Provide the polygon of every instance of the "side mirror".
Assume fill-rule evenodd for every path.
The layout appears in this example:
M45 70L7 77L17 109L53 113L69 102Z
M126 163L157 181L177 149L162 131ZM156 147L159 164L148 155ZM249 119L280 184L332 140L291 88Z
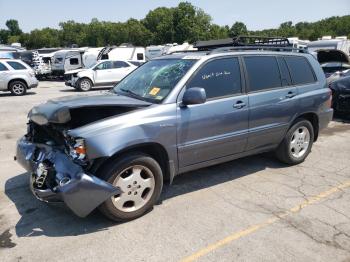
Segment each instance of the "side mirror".
M204 89L199 87L194 87L186 90L183 96L182 103L183 106L191 105L196 104L202 104L206 102L206 93Z

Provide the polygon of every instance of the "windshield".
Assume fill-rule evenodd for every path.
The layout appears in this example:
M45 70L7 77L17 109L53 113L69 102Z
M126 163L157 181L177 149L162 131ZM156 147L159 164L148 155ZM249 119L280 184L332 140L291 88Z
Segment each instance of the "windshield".
M128 95L152 102L158 103L162 101L170 92L178 82L192 66L197 60L177 59L161 59L159 60L153 60L146 63L131 73L114 87L114 92L119 94Z
M91 69L96 66L98 62L94 62L96 63L93 63L90 65L85 68Z

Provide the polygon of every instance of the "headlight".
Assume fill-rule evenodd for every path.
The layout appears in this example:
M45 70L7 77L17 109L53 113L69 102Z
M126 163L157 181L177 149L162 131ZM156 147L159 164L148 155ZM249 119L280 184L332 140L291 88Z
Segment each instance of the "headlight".
M85 160L86 158L86 148L84 139L80 138L77 138L72 141L72 144L69 145L69 153L71 157L75 160Z
M32 70L30 70L29 73L30 76L33 77L35 76L35 72Z

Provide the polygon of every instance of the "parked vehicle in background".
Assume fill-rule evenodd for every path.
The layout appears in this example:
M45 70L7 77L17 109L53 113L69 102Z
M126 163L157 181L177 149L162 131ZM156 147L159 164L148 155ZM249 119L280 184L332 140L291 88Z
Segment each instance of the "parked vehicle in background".
M343 114L348 114L347 117L350 117L350 70L344 70L346 71L338 72L329 77L329 87L331 88L333 97L332 102L332 106L336 113Z
M297 37L289 37L288 40L293 48L301 49L305 49L307 48L307 44L311 42L308 40L302 40Z
M10 59L0 59L0 91L10 91L14 95L18 96L25 95L28 89L34 88L38 86L38 81L35 77L35 74L32 68L28 65L20 60Z
M333 49L321 49L319 50L313 52L313 53L321 65L322 68L327 78L329 77L336 72L339 72L350 69L350 60L348 55L342 51L341 50Z
M174 52L185 51L193 51L197 50L190 44L186 42L182 43L184 44L179 45L176 43L171 44L159 45L154 46L154 45L146 47L145 55L147 60L150 60L157 57Z
M101 86L110 86L114 85L131 72L137 68L133 63L127 61L119 60L103 60L87 69L80 69L69 71L65 74L65 85L73 87L80 91L89 91L92 87Z
M0 58L14 59L18 59L18 56L19 58L18 52L25 51L25 48L20 47L22 46L10 45L1 45L0 43Z
M65 72L81 68L85 67L84 66L82 60L82 55L84 51L77 49L68 49L66 50L62 50L55 52L52 58L52 65L51 63L52 74L58 76L63 76Z
M97 63L97 58L102 50L103 50L103 47L100 47L96 48L88 48L84 53L82 56L82 57L84 68L89 68Z
M132 45L128 44L123 44L119 46L106 47L98 54L97 61L102 60L126 60L131 61L140 62L144 63L146 61L145 58L145 48L143 47L136 47Z
M332 39L331 37L322 37L324 38L316 41L309 42L307 45L308 50L310 53L315 52L319 50L327 50L332 49L339 50L343 52L347 55L349 56L350 52L350 40L349 40L345 37L340 37Z
M320 130L327 126L332 117L331 93L319 63L310 54L290 52L288 40L267 38L259 41L258 46L244 46L243 37L232 42L240 46L226 46L221 48L201 42L198 52L183 52L156 58L144 64L124 78L109 93L63 98L34 107L29 114L28 133L17 143L17 161L31 173L31 186L34 193L39 199L47 201L63 200L76 215L85 216L98 207L104 215L114 220L130 220L145 214L158 201L164 181L172 181L175 175L246 156L274 150L278 159L284 163L294 165L304 161L318 137ZM102 61L97 67L104 67Z

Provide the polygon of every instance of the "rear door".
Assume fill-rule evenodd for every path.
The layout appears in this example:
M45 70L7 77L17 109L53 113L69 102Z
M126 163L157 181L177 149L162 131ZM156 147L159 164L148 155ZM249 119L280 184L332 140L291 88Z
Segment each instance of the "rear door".
M286 63L283 58L279 57L265 55L265 56L260 55L258 56L244 56L244 61L246 73L248 89L248 95L250 108L249 113L249 133L247 150L258 150L273 147L279 144L288 128L290 123L296 114L298 106L297 91L296 87L291 85L291 80Z
M238 57L226 57L213 59L200 67L186 85L186 88L201 87L205 89L207 97L207 101L203 104L195 105L190 105L186 107L178 106L177 110L178 122L178 130L177 134L179 163L180 168L182 168L203 162L212 160L239 153L244 151L247 143L248 125L248 100L247 96L244 92L240 63Z
M6 81L9 73L8 71L9 71L7 67L2 63L0 61L0 90L4 90L7 89L6 83L8 82Z
M123 61L113 61L112 64L111 76L110 77L113 82L117 82L121 80L123 78L130 72L132 71L132 66L127 63Z

